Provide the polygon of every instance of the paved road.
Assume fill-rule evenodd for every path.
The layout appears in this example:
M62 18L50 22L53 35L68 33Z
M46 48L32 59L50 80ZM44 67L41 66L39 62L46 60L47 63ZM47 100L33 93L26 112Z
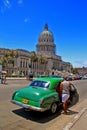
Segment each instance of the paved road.
M83 100L85 96L86 98L87 86L86 88L87 81L75 81L74 84L76 85L81 96L80 97L80 102L73 106L74 107L69 108L68 115L63 115L61 114L61 110L59 111L54 115L50 115L49 113L45 112L46 113L32 112L33 111L26 112L20 107L15 105L10 102L12 93L15 90L13 89L18 89L28 85L29 83L29 81L25 80L7 80L7 84L5 85L1 85L0 83L0 130L62 130L67 123L81 110L84 105L84 101ZM86 90L83 90L84 88ZM83 89L82 88L83 85ZM84 92L84 96L83 94Z

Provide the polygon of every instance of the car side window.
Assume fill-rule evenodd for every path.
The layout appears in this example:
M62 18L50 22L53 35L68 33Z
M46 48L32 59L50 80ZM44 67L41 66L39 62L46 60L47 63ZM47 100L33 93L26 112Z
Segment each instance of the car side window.
M31 86L38 86L38 82L37 81L33 81L30 85Z

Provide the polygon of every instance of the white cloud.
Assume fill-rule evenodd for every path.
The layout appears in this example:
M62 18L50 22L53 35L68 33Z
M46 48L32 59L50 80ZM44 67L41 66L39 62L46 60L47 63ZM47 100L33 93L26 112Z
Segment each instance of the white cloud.
M12 6L15 2L16 1L16 4L21 5L23 4L23 0L4 0L0 0L1 1L0 8L0 12L3 13L8 9L12 7ZM27 20L24 21L27 22Z
M29 18L25 18L24 21L25 23L29 22Z
M74 63L74 67L87 67L87 61L75 61Z
M10 0L3 0L4 5L6 8L10 8L11 6Z
M85 66L87 66L87 61L84 61L83 64Z
M23 2L23 0L18 0L18 4L22 4Z
M3 13L12 6L10 0L2 0L1 3L0 8L0 12Z

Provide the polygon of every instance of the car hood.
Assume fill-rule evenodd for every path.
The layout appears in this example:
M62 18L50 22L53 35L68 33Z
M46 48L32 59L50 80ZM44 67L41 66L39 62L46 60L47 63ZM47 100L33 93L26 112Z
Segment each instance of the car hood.
M52 93L52 90L45 89L37 87L28 87L21 89L18 91L17 91L16 95L19 97L30 100L38 101L39 100L44 96Z

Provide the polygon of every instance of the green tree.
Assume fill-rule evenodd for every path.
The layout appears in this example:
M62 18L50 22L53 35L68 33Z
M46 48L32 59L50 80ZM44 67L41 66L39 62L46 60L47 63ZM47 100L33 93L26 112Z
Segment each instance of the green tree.
M35 51L32 51L30 57L32 62L37 62L38 60L37 53L36 55Z
M3 57L1 58L0 63L2 64L2 68L5 69L8 64L9 60L8 59L9 55L9 51L7 50L5 50L4 53Z
M46 66L48 62L47 57L43 55L40 55L39 58L40 65L41 63L44 67L43 66L43 70L45 73L46 75Z
M71 71L73 74L78 74L78 69L77 68L73 68L72 66Z
M5 70L9 64L13 64L14 67L14 58L18 58L19 55L17 50L4 50L4 52L3 56L0 61L0 62Z
M45 62L45 57L42 55L40 55L39 60L40 64L44 64Z
M34 63L38 61L38 57L35 51L32 51L30 56L31 62L29 65L29 69L30 67L29 72L31 72L31 70L34 66Z

